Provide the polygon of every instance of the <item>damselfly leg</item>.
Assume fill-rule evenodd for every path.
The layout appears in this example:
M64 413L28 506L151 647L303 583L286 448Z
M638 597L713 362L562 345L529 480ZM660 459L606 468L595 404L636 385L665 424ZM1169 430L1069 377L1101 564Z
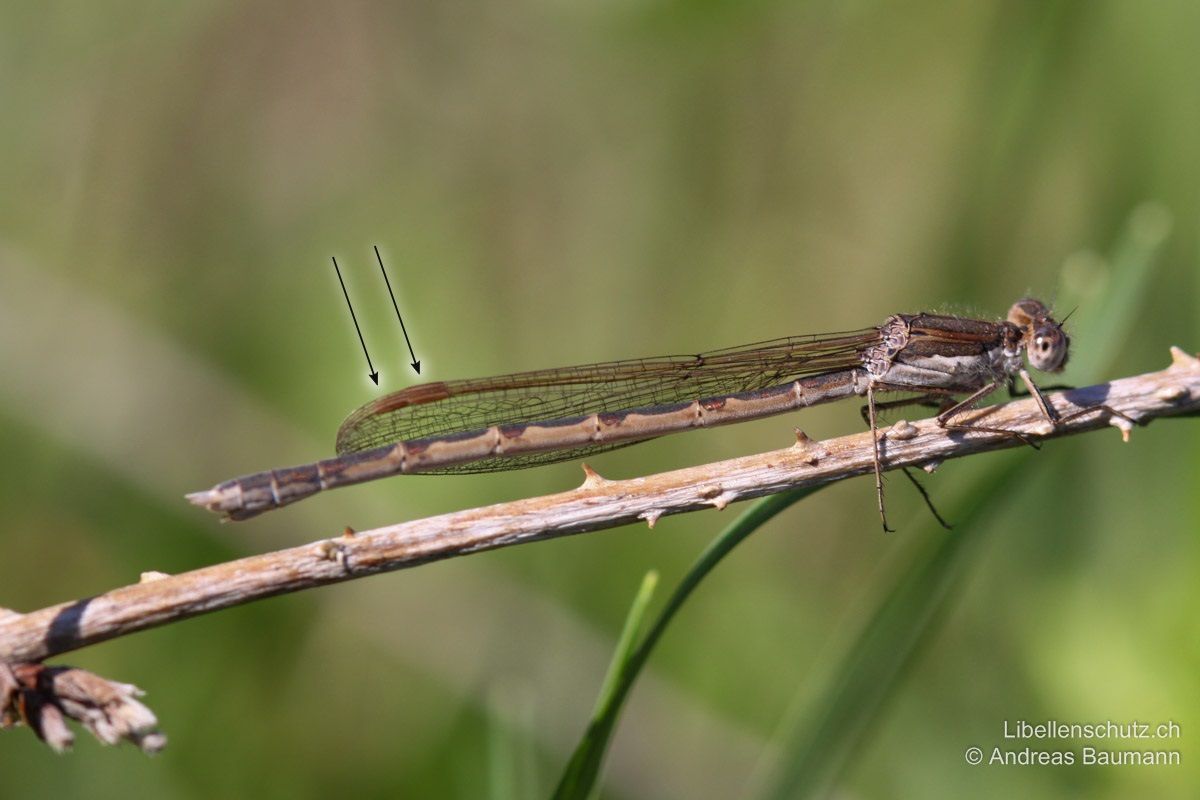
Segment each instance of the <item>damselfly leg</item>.
M860 408L860 413L865 423L871 426L872 435L876 438L875 449L875 460L877 499L883 521L884 530L889 531L883 511L882 472L878 439L874 420L879 412L905 407L916 406L945 409L951 398L927 393L916 397L880 402L875 402L872 391L869 395L870 402ZM942 517L934 505L926 489L911 472L909 467L902 467L901 471L917 490L936 521L946 530L952 530L952 526Z

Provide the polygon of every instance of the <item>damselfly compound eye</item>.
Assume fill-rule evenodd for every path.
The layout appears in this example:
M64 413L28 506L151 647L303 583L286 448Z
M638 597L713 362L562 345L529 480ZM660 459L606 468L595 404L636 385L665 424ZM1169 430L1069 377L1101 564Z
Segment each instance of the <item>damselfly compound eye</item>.
M1040 371L1055 372L1061 370L1066 360L1069 342L1066 336L1057 325L1046 325L1036 329L1033 333L1030 344L1027 348L1028 357L1031 364Z

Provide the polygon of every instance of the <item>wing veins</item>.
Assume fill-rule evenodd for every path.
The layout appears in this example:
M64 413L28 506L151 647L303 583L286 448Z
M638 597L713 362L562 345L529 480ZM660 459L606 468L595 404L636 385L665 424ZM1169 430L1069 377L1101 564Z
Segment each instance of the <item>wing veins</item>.
M646 358L518 373L491 378L459 380L415 386L371 401L349 416L338 431L337 452L355 452L393 443L485 429L490 426L571 418L587 414L617 412L765 388L804 376L859 366L863 349L879 341L877 328L834 334L784 338L695 355ZM503 468L479 462L445 471L486 471ZM535 464L576 457L578 449L556 458L547 452ZM611 449L616 445L590 445L589 452Z

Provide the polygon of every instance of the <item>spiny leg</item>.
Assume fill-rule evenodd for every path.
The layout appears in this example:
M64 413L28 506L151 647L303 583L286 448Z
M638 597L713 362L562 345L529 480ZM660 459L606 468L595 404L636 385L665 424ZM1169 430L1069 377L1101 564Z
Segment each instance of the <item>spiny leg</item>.
M894 532L887 524L884 502L881 461L878 430L876 422L876 408L874 396L874 385L869 383L867 389L867 399L869 422L873 448L873 461L877 499L877 504L884 532L887 533Z
M994 391L997 387L998 383L994 381L978 389L965 398L940 412L936 419L939 425L945 427L951 417L961 412L973 409L981 399Z
M876 429L875 412L880 409L898 408L907 405L919 405L941 408L940 412L935 419L940 427L951 430L991 432L1012 437L1036 449L1041 449L1039 445L1020 432L1012 430L965 423L957 423L950 421L955 415L974 408L979 401L997 389L1000 382L994 381L975 391L961 401L954 402L955 391L947 388L922 387L923 393L917 397L882 403L873 403L873 389L900 391L913 391L913 387L883 384L874 385L868 390L869 405L862 409L865 419L869 414L872 431ZM905 469L905 475L916 487L936 520L946 529L951 529L936 509L923 486ZM882 509L882 489L877 466L877 494ZM878 455L878 444L876 439L876 452Z
M938 415L937 420L940 425L947 428L968 431L972 430L1002 434L1015 438L1035 449L1040 449L1040 445L1023 433L1009 429L997 428L968 423L953 423L949 420L955 415L974 407L978 401L998 387L999 382L993 382L976 391L960 402ZM1032 379L1027 370L1022 368L1017 373L1029 394L1037 403L1042 416L1056 429L1065 422L1097 411L1101 411L1136 425L1135 420L1105 404L1100 404L1077 410L1063 416L1054 410L1041 389ZM1010 395L1019 396L1014 387L1010 381Z
M962 412L974 409L979 401L996 390L1000 382L994 381L977 390L962 400L941 412L935 419L941 427L953 430L987 432L1001 434L1014 438L1035 449L1040 449L1040 445L1030 439L1023 433L1009 429L991 427L970 423L960 423L950 422L951 418ZM1051 413L1040 394L1034 395L1047 418L1053 420Z
M908 400L877 404L878 408L896 407L909 403L918 403L924 405L934 405L937 398L943 398L936 406L942 409L935 419L939 426L950 430L977 431L1001 434L1014 438L1036 449L1041 449L1039 445L1020 432L1009 429L990 427L975 424L950 422L951 418L960 413L974 408L981 399L996 390L1000 386L1000 381L993 381L975 391L963 400L954 403L953 399L957 393L953 389L934 387L921 387L922 396ZM875 389L883 391L919 391L915 387L893 384L877 383Z
M953 530L952 526L944 520L938 512L932 502L927 491L914 475L912 475L908 467L903 467L902 472L912 483L919 493L932 514L940 526L947 530Z
M950 396L932 392L928 392L916 397L874 403L875 411L880 411L909 406L920 406L944 409L953 402ZM902 470L905 476L914 485L937 522L944 528L948 530L953 529L939 513L933 503L927 491L905 466ZM864 405L859 409L865 423L871 424L870 413L871 405Z
M1079 409L1065 415L1059 415L1048 402L1037 385L1025 369L1021 369L1018 373L1029 392L1034 397L1047 420L1056 428L1064 423L1097 411L1103 411L1111 417L1119 418L1133 425L1138 424L1135 420L1105 404L1099 404Z

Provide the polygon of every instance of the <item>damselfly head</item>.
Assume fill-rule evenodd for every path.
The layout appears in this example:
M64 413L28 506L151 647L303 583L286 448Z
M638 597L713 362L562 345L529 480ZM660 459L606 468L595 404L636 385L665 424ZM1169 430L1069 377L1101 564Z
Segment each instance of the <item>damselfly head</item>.
M1070 340L1062 329L1062 324L1053 319L1048 308L1040 301L1030 298L1024 298L1013 305L1008 314L1008 321L1021 329L1023 342L1030 364L1038 370L1048 372L1060 372L1067 362Z

